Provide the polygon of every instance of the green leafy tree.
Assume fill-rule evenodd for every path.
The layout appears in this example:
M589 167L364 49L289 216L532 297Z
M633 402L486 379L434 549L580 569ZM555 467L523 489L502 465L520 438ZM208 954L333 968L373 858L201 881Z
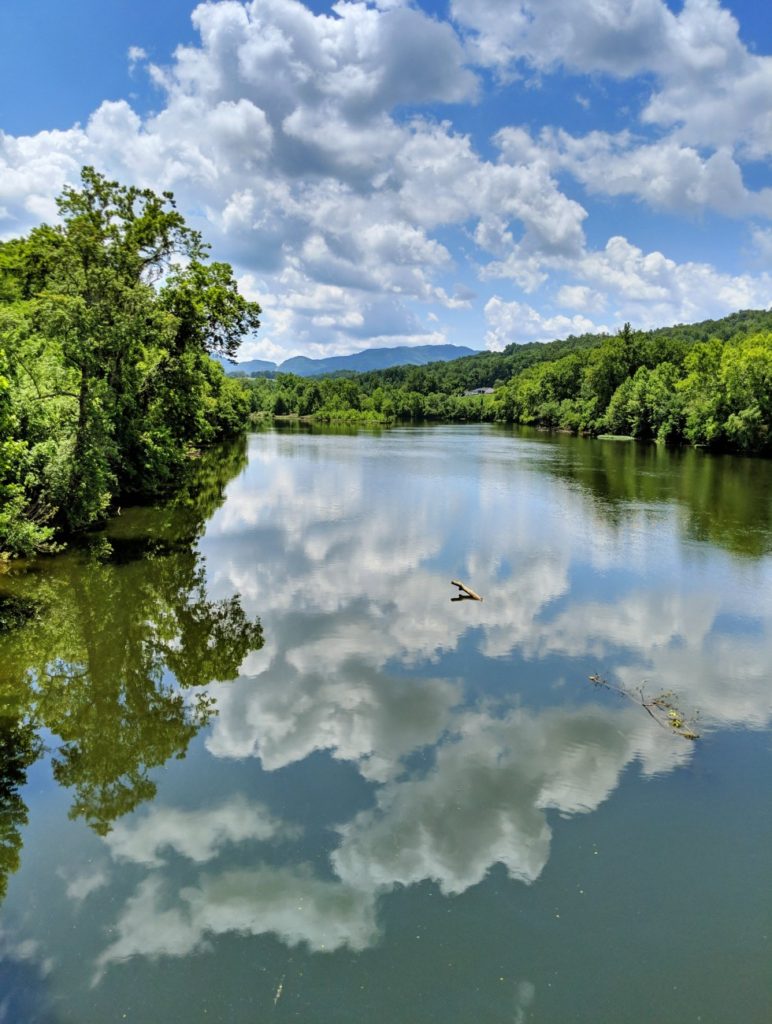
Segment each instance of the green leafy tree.
M772 334L754 334L733 345L727 345L722 355L721 378L728 413L725 428L725 436L730 446L743 451L762 453L772 451Z
M596 429L602 425L603 417L615 391L635 369L635 353L631 346L631 335L628 324L624 326L628 329L619 336L606 340L602 345L590 352L582 376L580 394L591 411L590 416L584 425L586 429Z
M651 370L646 366L639 367L634 376L626 378L613 394L604 418L605 429L614 434L628 434L637 438L655 438L661 441L677 440L682 436L683 420L681 397L677 390L679 375L677 368L666 361Z
M209 357L211 353L233 357L243 335L258 328L260 307L240 296L230 266L208 260L207 248L198 233L187 226L170 196L109 181L92 168L83 168L80 188L66 187L59 200L60 224L35 228L27 238L5 244L0 250L0 336L8 361L12 405L16 406L19 436L27 442L29 452L19 480L27 512L37 506L50 522L71 533L97 522L120 497L159 495L172 487L191 447L198 448L245 427L250 399ZM19 551L22 545L0 522L0 548Z
M687 355L684 365L686 376L679 385L684 401L686 421L685 436L691 443L708 445L721 443L722 423L726 415L723 406L723 397L720 381L720 371L723 346L719 339L715 339L696 345Z

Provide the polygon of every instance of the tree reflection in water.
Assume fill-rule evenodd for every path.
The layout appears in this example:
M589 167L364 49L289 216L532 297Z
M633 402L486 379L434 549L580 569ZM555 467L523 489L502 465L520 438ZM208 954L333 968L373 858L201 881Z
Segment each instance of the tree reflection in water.
M19 792L26 780L27 767L35 761L42 751L42 744L31 724L17 721L3 713L0 717L0 901L5 897L8 876L19 867L22 843L21 829L28 821L27 808Z
M707 453L691 448L669 448L654 444L597 440L545 433L534 428L517 427L507 434L542 443L545 458L538 463L540 468L578 488L580 493L590 498L590 513L600 519L604 525L621 526L644 507L649 511L671 507L680 508L682 530L687 539L714 544L742 557L759 558L769 553L772 528L772 467L769 460Z
M246 654L263 646L261 623L248 620L237 597L214 601L207 595L204 563L194 544L209 516L222 501L224 484L245 465L244 444L199 462L175 500L161 509L131 509L79 550L29 566L18 578L6 579L3 589L27 600L39 602L43 610L34 619L2 637L4 671L0 689L0 898L4 894L8 875L17 868L27 810L20 794L28 768L42 753L41 729L53 734L53 773L58 783L74 790L70 818L82 817L100 836L108 833L113 822L156 794L151 771L172 757L183 758L192 739L215 713L214 701L201 688L211 682L235 679Z

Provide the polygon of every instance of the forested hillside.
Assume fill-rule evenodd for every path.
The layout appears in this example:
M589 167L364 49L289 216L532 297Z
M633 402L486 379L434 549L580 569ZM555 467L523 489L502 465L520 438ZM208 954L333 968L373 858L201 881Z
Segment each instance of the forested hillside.
M496 396L495 416L504 421L542 425L598 434L603 432L674 443L686 442L721 449L760 454L769 451L772 419L772 332L757 329L762 324L770 325L769 314L741 314L721 326L727 337L702 326L638 334L625 327L618 337L607 339L583 359L574 354L532 367L515 376Z
M481 352L444 363L436 362L423 366L400 366L360 375L359 379L366 390L385 385L423 393L461 394L466 390L500 385L525 368L539 362L552 360L569 353L595 347L603 342L603 335L582 335L546 343L511 344L500 352Z
M25 554L54 546L61 537L97 522L120 501L166 494L196 450L243 428L250 409L243 385L229 379L208 354L234 355L243 334L258 327L259 306L240 297L229 264L210 262L201 235L187 227L170 194L119 186L86 167L80 189L66 188L58 201L61 223L37 227L26 237L0 244L0 553Z
M321 421L338 420L388 422L395 419L492 420L528 424L598 435L605 433L747 453L769 453L772 435L772 312L743 311L721 320L636 333L627 324L617 336L581 336L542 345L510 346L501 353L482 353L446 363L393 368L344 380L305 381L287 374L274 381L250 381L253 410L276 415L311 416ZM465 395L475 388L493 388L490 395Z

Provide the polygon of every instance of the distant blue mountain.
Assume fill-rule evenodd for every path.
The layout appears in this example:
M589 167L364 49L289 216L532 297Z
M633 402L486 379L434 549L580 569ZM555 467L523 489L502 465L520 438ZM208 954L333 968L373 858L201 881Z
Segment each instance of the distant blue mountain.
M277 364L273 362L259 359L248 360L240 363L235 364L225 359L217 357L212 357L222 365L227 374L242 373L250 374L256 372L273 371L277 371Z
M341 371L362 372L377 370L399 365L424 365L432 362L447 361L474 354L475 350L464 346L447 345L399 346L370 349L344 356L336 356L323 359L313 359L301 356L291 358L278 365L270 361L255 359L234 364L224 360L219 360L228 374L273 371L292 373L303 377L330 375Z

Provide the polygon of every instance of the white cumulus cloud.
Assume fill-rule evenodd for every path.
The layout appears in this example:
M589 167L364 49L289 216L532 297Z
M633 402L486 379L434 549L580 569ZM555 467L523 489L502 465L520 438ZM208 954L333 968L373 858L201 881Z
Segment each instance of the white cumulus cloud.
M501 345L507 332L484 319L515 303L520 341L592 329L599 319L633 319L638 327L726 313L740 305L768 305L772 299L766 275L719 270L698 259L677 263L667 252L647 254L632 233L588 231L596 200L636 201L675 218L705 214L762 221L772 216L772 189L751 187L747 161L765 159L772 148L772 58L751 52L740 39L737 20L716 0L688 0L676 14L661 0L517 0L454 0L446 19L400 3L339 3L328 13L315 13L297 0L218 0L196 6L192 16L198 42L177 48L168 63L152 63L138 43L127 50L134 74L147 73L159 92L155 111L140 112L124 99L105 100L82 125L18 137L0 133L0 237L15 236L56 215L55 196L89 162L119 180L175 191L181 208L212 240L217 256L232 261L264 306L263 328L244 353L280 359L293 354L323 355L375 345L443 342L458 327L453 315L463 310L478 331L458 340ZM580 132L555 125L532 131L522 127L530 89L558 69L589 76L582 97L593 111L603 86L611 97L618 81L634 79L641 84L623 130ZM492 68L510 81L490 140L453 122L460 104L485 106L492 88L481 71ZM459 299L454 285L461 280L466 293L475 276L481 285L479 298Z

